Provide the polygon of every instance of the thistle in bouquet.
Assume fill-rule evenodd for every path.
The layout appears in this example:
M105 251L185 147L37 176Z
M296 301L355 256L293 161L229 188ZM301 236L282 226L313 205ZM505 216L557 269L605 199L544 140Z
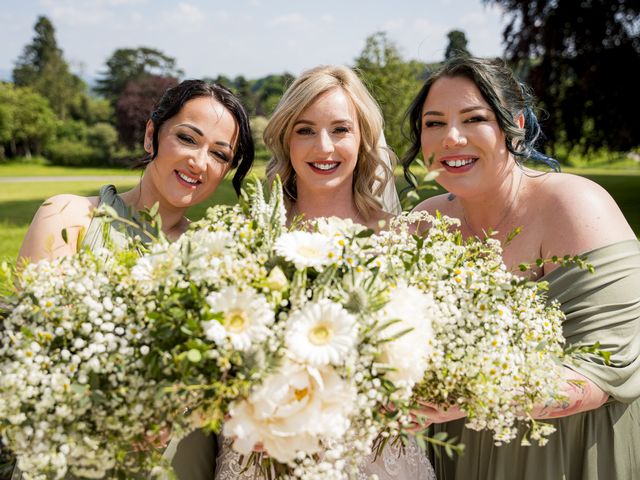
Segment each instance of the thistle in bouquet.
M16 277L17 286L3 319L3 334L0 340L0 363L3 374L0 380L0 427L4 443L17 455L17 465L28 479L63 478L68 474L81 478L135 478L163 460L149 443L149 438L170 425L176 406L167 396L154 396L156 384L147 378L145 358L149 350L146 333L149 325L143 315L135 315L138 305L128 273L137 255L136 250L126 250L116 254L107 250L91 251L83 250L74 256L28 264Z
M458 220L440 216L433 217L422 212L399 218L387 235L388 268L407 276L411 284L425 292L430 292L438 305L439 313L432 323L434 335L433 345L424 377L414 388L415 398L447 407L456 406L466 413L468 428L492 430L497 444L510 441L515 437L518 424L527 424L530 433L524 441L535 440L543 445L554 427L533 419L531 414L535 404L562 399L559 371L564 345L561 323L563 315L557 303L546 303L545 282L532 282L517 276L507 270L502 260L500 243L490 238L463 240L457 228ZM409 226L421 222L428 223L430 228L425 236L413 235Z

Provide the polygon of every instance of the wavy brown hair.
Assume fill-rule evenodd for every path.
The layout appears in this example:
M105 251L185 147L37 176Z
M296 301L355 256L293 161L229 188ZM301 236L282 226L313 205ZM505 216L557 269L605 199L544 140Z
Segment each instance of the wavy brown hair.
M393 160L390 168L382 158L383 150L377 146L383 131L383 118L378 104L352 69L344 66L320 66L304 72L294 81L284 94L277 106L263 134L265 145L273 152L266 169L267 179L271 183L278 174L282 181L285 197L289 203L296 201L297 195L296 176L290 160L289 139L295 123L303 111L309 107L320 95L337 88L341 88L350 99L355 109L361 138L357 161L353 177L353 190L355 206L361 216L367 221L374 212L382 212L381 196L388 181L393 181ZM391 159L395 160L393 153L386 148Z

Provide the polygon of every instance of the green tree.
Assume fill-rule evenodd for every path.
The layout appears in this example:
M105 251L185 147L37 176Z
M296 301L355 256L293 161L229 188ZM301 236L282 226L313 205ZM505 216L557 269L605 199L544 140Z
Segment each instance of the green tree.
M95 91L103 96L115 105L130 81L140 81L151 76L179 78L184 73L177 68L175 59L155 49L147 47L138 48L122 48L115 51L106 62L107 69L97 81Z
M456 56L469 56L470 54L469 50L467 49L468 41L464 32L459 30L451 30L447 35L448 40L448 44L445 53L445 59L449 59Z
M280 74L274 74L258 79L253 85L252 90L255 94L255 115L270 116L283 94L294 79L293 75L286 73Z
M388 145L400 155L406 147L406 140L402 133L402 128L405 112L414 96L418 91L421 85L421 77L425 68L424 64L413 61L404 61L396 45L388 38L384 32L377 32L367 38L364 49L356 59L355 67L361 76L364 82L380 105L385 121L385 134Z
M131 80L117 102L115 111L116 115L116 125L121 142L129 148L136 148L142 144L147 120L155 104L161 97L167 89L177 85L177 80L171 77L149 76L136 80Z
M78 77L70 72L68 64L64 59L62 51L57 45L54 27L47 17L42 16L38 18L34 28L35 35L31 43L25 46L23 53L17 60L13 73L14 82L18 86L27 86L47 98L52 109L60 118L64 119L81 110L80 105L86 89L84 82Z
M581 146L585 149L604 147L614 150L628 150L640 144L640 125L635 114L640 108L636 75L630 72L640 71L640 37L638 33L638 20L640 5L637 0L587 0L579 2L568 0L482 0L488 4L499 4L510 19L503 32L507 59L524 73L549 116L545 123L545 133L551 141Z
M10 83L1 83L0 88L0 142L3 154L7 146L11 157L22 153L29 157L33 153L39 154L46 143L53 135L55 131L57 120L46 98L27 87L17 87Z

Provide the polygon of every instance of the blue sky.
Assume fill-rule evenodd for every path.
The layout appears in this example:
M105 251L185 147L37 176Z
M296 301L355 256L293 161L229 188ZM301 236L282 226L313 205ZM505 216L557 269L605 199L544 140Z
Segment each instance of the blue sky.
M361 51L367 36L379 30L385 31L399 47L404 57L425 61L442 60L447 43L446 34L454 28L466 32L472 54L481 56L502 55L501 33L504 23L501 11L497 7L488 8L479 0L326 0L322 1L244 0L213 1L195 0L0 0L0 77L9 79L15 61L33 35L33 27L39 14L48 16L54 24L58 42L74 72L89 80L95 78L104 67L104 62L116 48L146 46L156 48L175 58L187 77L227 75L232 77L241 74L251 78L287 71L296 74L314 65L329 63L350 65Z

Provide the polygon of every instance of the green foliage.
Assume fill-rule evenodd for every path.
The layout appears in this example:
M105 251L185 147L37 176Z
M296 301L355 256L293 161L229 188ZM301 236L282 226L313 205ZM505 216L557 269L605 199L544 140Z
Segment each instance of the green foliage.
M102 154L95 149L83 142L68 139L54 140L48 145L46 153L52 165L75 166L98 165Z
M102 77L98 79L95 91L102 95L114 106L130 81L139 81L150 76L170 77L177 78L182 77L183 71L177 68L175 59L166 55L159 50L147 47L137 48L119 48L106 61L106 71L102 73Z
M459 30L453 30L446 34L449 42L446 49L445 54L445 60L458 56L469 56L470 54L469 50L467 49L468 41L464 32Z
M366 38L366 45L356 60L355 66L364 82L380 105L385 122L385 132L387 143L396 152L402 152L407 144L401 129L405 113L413 97L418 91L421 86L421 79L425 66L419 62L403 60L397 47L383 32L378 32Z
M46 153L52 165L73 166L102 166L114 164L113 157L117 147L117 133L114 127L106 123L98 123L88 127L82 122L71 121L62 123L55 140L51 141L47 147Z
M29 88L25 87L17 87L8 83L0 84L0 142L8 145L11 156L14 156L21 151L27 156L31 156L31 152L39 154L48 140L55 134L56 124L55 116L46 98Z
M628 73L640 70L640 45L638 39L638 16L640 9L636 0L594 0L579 2L568 0L482 0L486 4L498 4L509 19L503 33L507 58L515 65L533 88L548 116L544 123L545 134L552 143L580 144L583 150L605 147L611 150L626 151L638 146L640 141L640 124L635 117L638 96L636 75Z
M31 43L24 47L24 51L17 61L13 73L14 82L18 86L28 86L48 99L50 105L53 110L60 118L64 119L80 111L82 100L86 86L80 78L70 72L68 64L63 57L62 50L58 48L53 25L47 17L42 16L38 18L34 28L35 35Z
M263 133L268 123L268 119L262 116L257 116L250 119L252 134L255 148L256 152L256 158L263 160L269 159L270 155L265 145L263 138Z

